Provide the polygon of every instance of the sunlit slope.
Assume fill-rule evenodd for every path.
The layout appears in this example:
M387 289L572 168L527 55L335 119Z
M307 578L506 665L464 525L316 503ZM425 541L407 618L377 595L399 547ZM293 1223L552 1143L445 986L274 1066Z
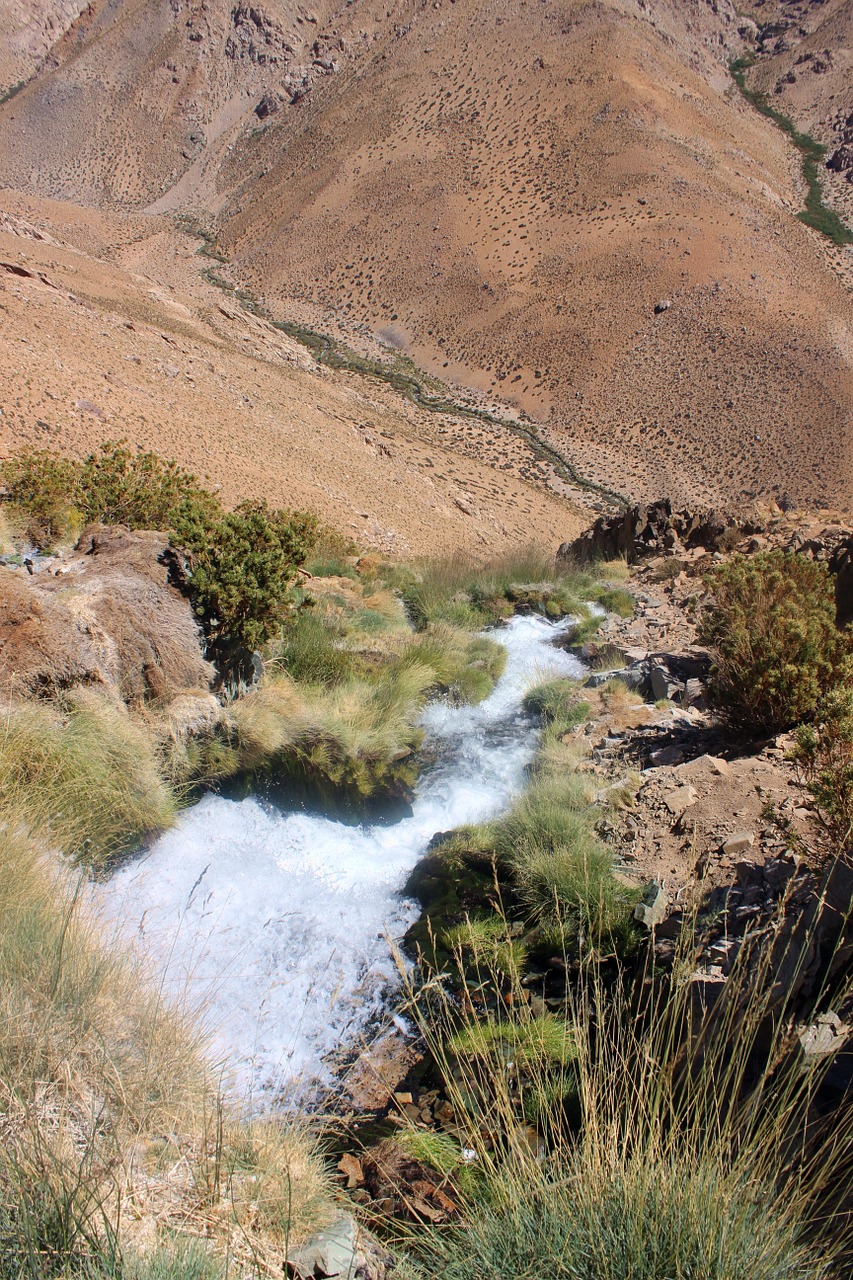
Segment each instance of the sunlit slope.
M172 218L187 214L217 234L232 271L276 316L297 317L367 348L381 341L403 349L428 371L528 412L583 473L627 494L730 504L785 495L794 502L846 507L853 490L851 249L838 249L796 220L804 195L798 157L783 134L739 97L726 67L743 50L744 21L731 5L651 0L401 0L241 5L183 0L95 0L76 18L66 5L58 39L23 89L0 106L0 185L76 207L74 243L85 242L87 210L160 218L163 231L123 250L123 262L163 285L173 267ZM341 489L351 506L360 501L348 481Z
M532 456L523 441L494 432L456 447L452 420L418 409L380 382L319 368L302 347L201 278L197 242L151 218L119 219L55 202L14 199L7 193L0 203L0 455L25 447L49 447L80 456L107 438L122 438L179 460L219 488L226 503L262 497L276 505L307 507L363 545L389 552L449 553L463 546L484 555L529 542L551 547L556 536L576 532L587 517L541 482L527 481ZM151 274L151 264L170 267L167 276ZM71 237L87 245L87 252L69 242Z
M240 271L270 300L296 297L330 316L368 319L377 335L403 347L427 368L504 397L544 422L583 467L624 490L728 500L786 494L800 502L846 503L851 490L851 302L824 243L794 218L802 202L798 164L783 136L739 98L725 64L740 47L732 14L692 8L689 29L675 9L608 4L457 1L433 6L399 5L356 67L330 78L307 102L279 117L222 171L223 185L239 187L225 210L222 240Z

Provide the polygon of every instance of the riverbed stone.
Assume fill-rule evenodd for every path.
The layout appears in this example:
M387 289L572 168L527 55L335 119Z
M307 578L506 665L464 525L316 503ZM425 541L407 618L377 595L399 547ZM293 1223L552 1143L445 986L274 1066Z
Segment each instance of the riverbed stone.
M293 1280L333 1280L339 1276L343 1280L354 1280L358 1264L358 1229L354 1219L349 1215L343 1215L327 1228L313 1237L300 1248L289 1256L287 1262L288 1271Z
M755 842L755 834L747 830L743 830L734 833L723 842L721 846L722 853L726 856L733 856L744 852L748 849L752 847Z
M665 792L662 797L664 804L671 814L677 819L682 817L688 808L695 804L698 793L692 785L687 784Z
M635 907L634 914L635 920L651 930L655 928L665 919L668 903L667 894L661 885L654 883L650 889L645 902L639 904Z

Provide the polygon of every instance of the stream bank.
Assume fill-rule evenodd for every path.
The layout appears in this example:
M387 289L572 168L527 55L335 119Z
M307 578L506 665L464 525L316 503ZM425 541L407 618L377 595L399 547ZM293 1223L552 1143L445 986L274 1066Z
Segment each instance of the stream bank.
M400 892L435 833L493 817L505 810L521 788L537 747L538 723L521 705L527 687L548 677L582 675L580 660L552 644L571 624L517 615L492 635L507 649L507 667L491 695L475 707L431 703L421 719L434 760L417 782L411 814L392 824L351 826L307 812L285 812L251 797L238 802L210 794L183 816L179 826L93 891L99 906L124 943L133 945L163 991L199 1017L211 1037L212 1053L229 1064L233 1092L271 1104L304 1101L332 1084L336 1056L353 1051L385 1012L398 978L392 949L419 913L415 901Z

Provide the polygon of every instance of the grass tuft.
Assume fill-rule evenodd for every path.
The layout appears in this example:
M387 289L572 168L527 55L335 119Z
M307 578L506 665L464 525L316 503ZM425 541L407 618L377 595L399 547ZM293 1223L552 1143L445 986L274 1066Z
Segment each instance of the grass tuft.
M62 706L30 703L9 710L0 728L0 819L10 827L21 826L77 859L99 863L139 844L142 839L171 827L177 815L177 801L160 774L160 764L154 738L121 704L94 690L79 689L67 696Z

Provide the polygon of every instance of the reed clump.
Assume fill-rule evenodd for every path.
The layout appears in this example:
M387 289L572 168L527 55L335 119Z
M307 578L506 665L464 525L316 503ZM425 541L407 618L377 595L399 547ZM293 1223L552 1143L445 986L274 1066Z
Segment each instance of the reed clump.
M577 629L586 625L590 635L598 625L589 604L598 604L601 609L630 616L634 607L633 597L621 586L626 570L622 562L606 562L583 569L566 566L556 567L553 559L534 546L483 565L464 557L432 561L397 570L396 577L413 624L418 628L441 622L476 630L491 625L517 612L535 612L554 619L572 615L578 617Z
M695 925L684 932L672 969L613 975L599 965L582 966L567 987L562 1010L539 1013L519 975L484 968L460 993L436 970L409 996L454 1118L455 1154L445 1141L439 1152L447 1192L462 1208L457 1220L443 1226L386 1224L406 1278L456 1280L478 1275L495 1280L531 1280L547 1274L561 1280L661 1280L825 1280L848 1273L845 1219L853 1143L853 1114L844 1102L829 1111L818 1099L835 1055L804 1055L785 992L778 990L779 930L759 931L746 939L727 981L711 1005L704 996L698 953L701 941ZM784 964L800 965L811 943L793 934ZM841 1008L851 993L834 982L815 995ZM505 997L498 1003L484 999L484 978Z
M135 846L144 837L166 830L176 820L177 799L163 777L155 740L142 721L108 694L92 689L77 689L54 703L25 703L9 709L0 724L0 820L11 829L20 827L44 839L73 858L98 863Z

